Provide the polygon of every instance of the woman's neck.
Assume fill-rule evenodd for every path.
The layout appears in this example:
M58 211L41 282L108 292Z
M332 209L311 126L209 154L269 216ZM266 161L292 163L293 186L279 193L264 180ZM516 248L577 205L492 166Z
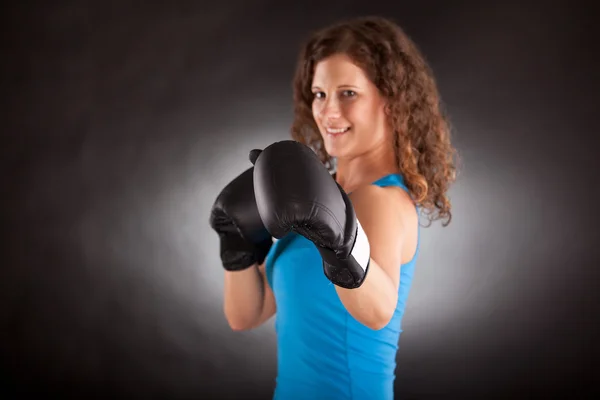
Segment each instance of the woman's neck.
M381 148L360 155L360 156L349 158L341 158L337 160L337 165L335 179L347 194L354 191L359 187L370 184L380 178L387 175L399 172L399 168L396 163L394 151L389 151L389 148L385 149Z

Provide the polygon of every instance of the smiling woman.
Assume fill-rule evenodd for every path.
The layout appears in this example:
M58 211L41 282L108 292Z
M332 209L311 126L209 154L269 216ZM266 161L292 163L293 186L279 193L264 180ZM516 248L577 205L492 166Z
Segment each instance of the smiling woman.
M439 96L431 73L415 46L396 24L384 18L357 18L327 28L312 35L302 49L294 81L295 114L292 129L292 140L277 142L262 150L253 150L249 156L254 165L225 188L214 205L211 222L221 237L221 255L225 269L225 314L233 330L253 329L275 315L277 332L278 374L274 397L280 399L332 398L339 399L393 399L396 355L407 300L419 251L419 208L429 212L432 219L451 218L450 203L445 194L454 178L453 148L450 143L448 127L439 107ZM335 159L335 175L330 174Z
M312 104L312 113L316 124L322 136L327 154L331 157L335 157L343 160L347 155L355 153L367 147L379 146L381 155L391 153L387 151L381 151L391 140L391 132L385 112L385 102L377 88L368 78L363 70L353 62L349 56L343 53L338 53L327 58L316 65L311 89L314 96ZM395 168L393 159L388 159L390 171Z
M455 163L456 152L450 140L450 128L441 106L441 99L433 73L417 46L399 26L389 19L378 17L365 17L341 22L318 31L309 37L301 49L294 78L294 120L291 131L292 137L314 149L323 163L330 169L337 164L337 180L352 189L377 173L363 179L357 178L365 168L354 168L359 164L350 162L352 155L361 154L362 158L383 159L379 164L384 165L387 172L401 172L405 184L414 200L432 220L443 219L446 226L452 219L451 204L446 194L454 181L456 172ZM352 138L348 136L341 143L325 129L351 126ZM389 161L390 153L394 159Z

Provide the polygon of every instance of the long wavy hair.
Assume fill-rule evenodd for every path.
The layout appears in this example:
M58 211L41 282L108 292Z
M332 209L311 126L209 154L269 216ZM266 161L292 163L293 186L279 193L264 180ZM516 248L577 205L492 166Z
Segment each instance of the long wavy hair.
M452 217L451 203L447 195L448 188L456 178L456 152L450 141L450 124L442 108L441 100L433 73L417 47L402 29L391 20L381 17L362 17L343 21L313 33L302 46L293 81L294 119L291 129L292 138L312 148L328 169L333 170L336 161L327 154L320 134L312 113L313 94L311 88L315 65L320 61L334 54L343 53L350 57L356 65L362 68L386 101L389 121L395 132L393 147L399 169L414 201L428 217L430 223L438 219L444 219L443 226L449 225Z

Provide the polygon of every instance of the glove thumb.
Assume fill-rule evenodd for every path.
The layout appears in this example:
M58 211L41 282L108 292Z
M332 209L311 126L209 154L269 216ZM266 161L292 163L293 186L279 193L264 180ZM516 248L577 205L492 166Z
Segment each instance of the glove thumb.
M250 162L254 165L262 150L258 149L254 149L250 151L249 156Z

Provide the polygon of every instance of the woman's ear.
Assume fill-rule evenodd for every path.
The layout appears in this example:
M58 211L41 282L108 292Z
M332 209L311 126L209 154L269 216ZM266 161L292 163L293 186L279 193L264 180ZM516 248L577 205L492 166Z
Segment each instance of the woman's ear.
M385 115L389 117L391 114L391 109L390 105L386 103L384 106L384 111Z

